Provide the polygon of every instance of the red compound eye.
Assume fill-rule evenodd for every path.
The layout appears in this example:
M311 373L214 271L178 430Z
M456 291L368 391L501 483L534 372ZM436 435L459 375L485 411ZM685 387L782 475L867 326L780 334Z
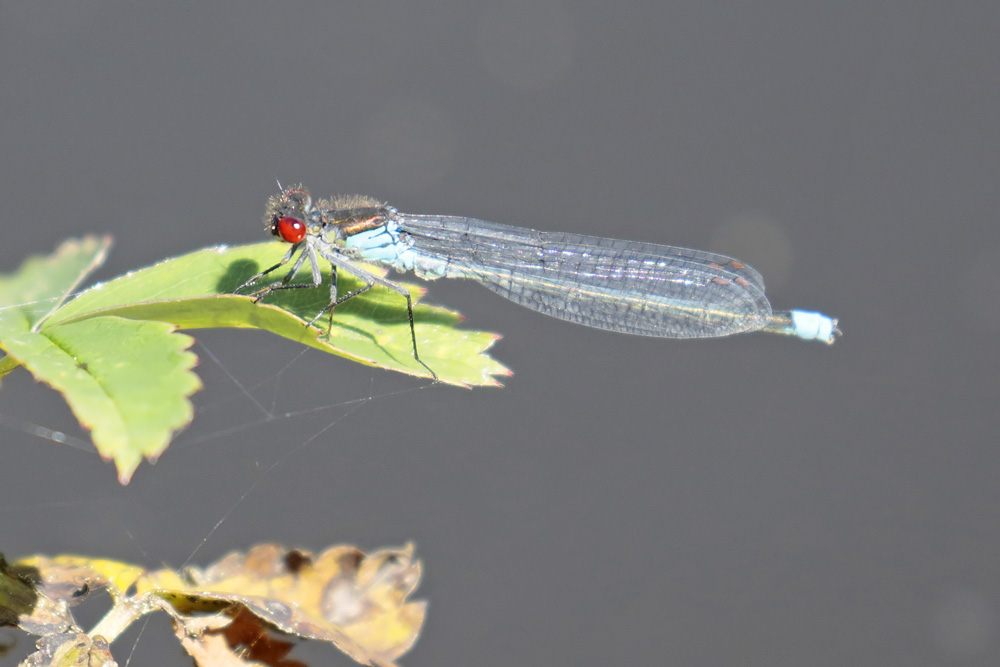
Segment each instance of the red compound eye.
M287 242L294 244L302 241L306 234L306 226L303 221L293 217L282 217L277 220L277 230L281 237Z

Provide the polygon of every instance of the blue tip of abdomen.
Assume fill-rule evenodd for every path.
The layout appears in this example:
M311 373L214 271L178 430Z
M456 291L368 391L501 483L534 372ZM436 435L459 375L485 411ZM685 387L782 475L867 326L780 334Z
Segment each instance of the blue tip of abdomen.
M837 320L818 312L798 310L793 310L789 312L792 325L792 335L804 340L815 340L829 344L834 342L837 335L842 335L837 326Z
M769 332L798 337L803 340L814 340L828 344L833 344L838 336L843 335L838 326L838 320L818 312L799 310L774 312L768 324L763 330Z

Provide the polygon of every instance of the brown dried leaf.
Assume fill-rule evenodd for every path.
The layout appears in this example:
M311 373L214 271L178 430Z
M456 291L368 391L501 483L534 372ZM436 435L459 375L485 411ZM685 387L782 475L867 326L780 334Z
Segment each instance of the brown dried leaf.
M172 617L178 637L197 663L205 667L303 667L300 663L286 659L293 644L270 635L279 632L332 643L360 663L389 667L416 642L425 616L426 603L408 601L421 578L421 563L414 558L413 547L383 550L367 555L352 546L333 547L318 555L265 543L245 553L231 553L204 570L190 568L180 573L168 569L148 573L139 567L121 562L75 556L31 557L0 569L0 595L11 621L24 630L41 636L38 651L24 663L27 667L46 665L113 665L106 645L143 614L162 609ZM114 602L111 611L86 635L76 626L70 608L91 593L106 589Z
M244 609L222 628L207 628L202 632L192 635L193 625L175 623L175 631L183 646L199 667L306 667L305 663L286 659L295 644L271 636L271 631L260 619Z
M37 641L38 650L30 655L21 662L19 667L117 667L117 662L113 659L106 641L102 637L92 638L83 632L75 633L46 635Z
M388 665L412 647L419 635L425 613L425 603L407 601L420 579L421 565L414 557L412 544L401 550L382 550L367 556L356 548L347 546L334 547L315 557L307 552L287 549L275 544L263 544L243 553L231 553L204 571L192 568L185 571L186 587L177 589L184 580L171 571L151 572L136 583L138 591L154 593L166 600L181 614L220 609L220 605L240 605L259 618L287 633L332 643L357 661L365 664Z

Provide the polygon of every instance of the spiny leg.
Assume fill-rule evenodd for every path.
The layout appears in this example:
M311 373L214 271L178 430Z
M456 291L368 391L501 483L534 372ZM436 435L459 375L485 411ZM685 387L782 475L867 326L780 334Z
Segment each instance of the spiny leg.
M317 317L325 311L330 311L341 303L368 290L375 284L385 287L401 295L406 299L408 316L414 359L424 367L432 376L434 380L439 379L437 375L419 356L416 342L412 300L409 291L400 285L376 274L370 272L354 264L347 258L334 253L328 253L321 250L320 254L330 262L335 272L338 266L352 273L366 283L366 285L332 301Z
M331 263L331 278L330 299L330 303L335 303L337 299L339 286L338 273L337 267ZM327 340L329 340L332 332L333 316L333 310L332 306L329 311L327 334Z
M333 312L336 307L352 298L370 290L374 284L366 284L361 287L333 300L318 313L308 324L312 325L321 317L326 313L330 313L330 328L328 328L327 337L328 340L332 329L332 318Z
M275 291L286 289L295 289L318 286L320 283L309 283L290 285L288 284L301 268L308 256L308 252L303 252L295 262L291 269L282 279L247 295L253 297L255 303L259 303L263 298ZM286 264L302 246L297 244L289 250L280 262L255 275L236 288L235 292L239 292L243 289L253 284L262 277ZM314 271L314 281L316 272Z
M331 265L331 280L330 301L328 305L321 309L313 319L309 322L307 326L311 326L325 313L329 313L328 328L325 339L329 340L332 333L333 312L335 307L360 294L371 288L372 284L368 284L341 297L338 297L338 274L336 265Z
M332 331L333 312L336 307L352 298L368 291L374 286L374 283L366 283L365 285L333 300L325 307L310 321L308 325L314 324L323 314L328 312L330 314L328 330L326 337L328 341ZM435 372L421 360L418 354L415 341L414 319L413 319L410 295L406 293L409 321L411 332L411 341L413 345L414 358L426 369L431 373L432 377L436 380L437 376Z
M329 304L318 312L314 318L306 326L312 326L325 313L329 313L328 326L325 339L329 341L332 334L333 312L335 306L352 297L357 295L360 291L353 292L338 300L339 278L338 269L336 265L331 263L331 274L330 295Z
M256 274L247 280L235 289L234 292L239 292L245 288L253 284L262 277L270 273L284 265L290 260L299 249L298 245L291 247L281 260L276 264L261 272ZM298 261L296 265L301 265Z
M411 341L415 360L419 362L424 368L430 372L434 380L438 379L436 373L420 358L417 350L412 302L411 296L409 292L400 286L387 282L386 286L388 286L405 297L407 305L407 311L411 336Z
M411 331L411 340L413 348L414 358L431 373L434 379L437 380L437 376L435 372L421 360L418 354L416 345L414 321L412 302L410 293L401 287L399 292L406 297L407 309L410 329Z

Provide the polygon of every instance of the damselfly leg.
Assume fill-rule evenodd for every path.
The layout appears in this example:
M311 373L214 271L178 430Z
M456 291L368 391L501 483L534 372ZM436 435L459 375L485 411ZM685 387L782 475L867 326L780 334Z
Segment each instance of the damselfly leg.
M334 309L345 302L370 290L373 286L378 285L391 290L405 298L414 359L430 373L433 379L437 380L437 375L419 356L416 341L412 299L408 290L401 285L370 272L352 262L344 256L320 250L319 255L331 264L331 273L330 301L305 326L312 326L325 314L329 315L328 324L325 339L329 341L332 331ZM273 292L291 289L313 288L321 286L322 280L316 250L307 243L304 249L298 257L289 271L282 279L249 294L256 304ZM287 264L302 246L293 246L280 262L253 276L235 289L236 294L254 284L263 277ZM338 268L342 268L363 281L362 286L343 295L338 295ZM304 283L290 283L300 270L308 257L313 281Z

